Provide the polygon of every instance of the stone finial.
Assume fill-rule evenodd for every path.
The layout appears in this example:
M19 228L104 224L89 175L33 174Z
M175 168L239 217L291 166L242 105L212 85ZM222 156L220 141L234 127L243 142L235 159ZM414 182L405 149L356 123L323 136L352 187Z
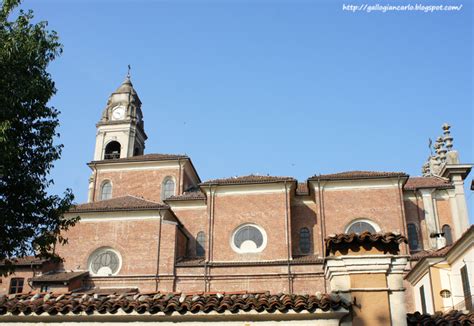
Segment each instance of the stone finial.
M453 146L453 138L450 133L450 129L451 127L448 123L444 123L442 126L443 131L444 135L443 139L446 147L447 151L451 151Z
M422 176L427 177L431 175L430 168L429 159L428 157L428 161L423 164L422 169Z
M447 150L445 146L445 144L443 140L443 136L442 138L441 136L437 138L437 143L439 143L440 144L437 152L439 155L441 163L444 163L446 160L446 156Z

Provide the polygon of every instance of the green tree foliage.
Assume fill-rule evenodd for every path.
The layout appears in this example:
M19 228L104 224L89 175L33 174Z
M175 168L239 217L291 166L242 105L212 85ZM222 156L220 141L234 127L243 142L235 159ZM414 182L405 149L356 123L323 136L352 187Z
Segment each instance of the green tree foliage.
M66 220L62 216L70 207L74 196L68 188L62 197L48 194L47 189L54 182L48 177L54 161L60 158L62 145L54 145L54 138L60 135L55 131L59 123L58 119L59 111L47 104L56 91L55 85L46 69L49 63L62 53L62 48L55 31L48 31L46 22L33 23L33 11L11 13L19 4L19 0L6 0L1 2L0 23L0 259L8 262L9 258L35 254L42 257L58 258L54 251L56 244L65 244L68 240L61 236L61 231L66 230L76 222L78 218ZM7 262L6 266L0 266L0 275L13 270Z

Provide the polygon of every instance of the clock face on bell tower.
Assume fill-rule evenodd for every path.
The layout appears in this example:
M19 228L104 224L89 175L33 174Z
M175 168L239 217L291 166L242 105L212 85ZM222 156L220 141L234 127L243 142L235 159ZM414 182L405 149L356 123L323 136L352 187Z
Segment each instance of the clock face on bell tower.
M125 108L122 106L116 106L112 111L112 120L122 120L124 118L125 114Z

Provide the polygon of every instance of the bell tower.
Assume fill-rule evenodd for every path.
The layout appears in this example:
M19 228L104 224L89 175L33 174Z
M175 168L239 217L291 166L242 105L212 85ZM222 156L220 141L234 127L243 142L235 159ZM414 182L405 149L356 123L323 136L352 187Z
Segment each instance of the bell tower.
M140 155L143 155L147 136L144 130L143 114L141 108L141 102L134 88L130 79L130 66L129 71L125 80L110 96L104 109L100 121L96 124L97 129L96 142L94 156L94 161L113 159L124 158Z

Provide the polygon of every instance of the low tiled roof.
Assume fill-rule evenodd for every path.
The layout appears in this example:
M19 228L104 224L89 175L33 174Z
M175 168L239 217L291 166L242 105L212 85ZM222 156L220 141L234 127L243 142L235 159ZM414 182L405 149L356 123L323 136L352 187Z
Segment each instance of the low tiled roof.
M93 161L90 163L99 164L103 163L126 162L150 161L163 161L183 159L187 159L190 158L186 155L176 154L170 154L150 153L152 154L148 154L135 156L124 158Z
M434 250L426 250L420 251L411 255L411 260L420 260L424 258L431 258L442 257L446 255L450 249L451 249L452 245L448 246L446 246L440 249Z
M444 189L451 188L454 186L447 180L442 178L434 177L410 177L407 181L403 188L406 190L414 190L422 188L433 188Z
M256 175L252 174L245 176L239 176L227 178L215 179L209 180L202 183L199 185L222 184L251 184L268 183L272 183L286 181L297 181L293 177L277 176L268 176Z
M171 201L190 200L201 200L206 199L206 196L200 191L191 191L187 192L182 193L184 194L179 195L175 195L170 197L165 200L167 201Z
M10 264L16 266L22 266L41 265L48 260L46 260L46 259L34 257L35 256L27 256L23 257L17 258L12 258L8 260L4 260L0 261L0 265L2 266L8 264Z
M125 313L154 314L161 312L168 314L175 312L182 314L202 312L206 313L215 312L221 313L228 312L236 313L240 311L273 312L304 311L313 312L317 309L327 310L351 309L351 304L337 295L330 294L302 295L255 293L237 292L239 293L198 293L194 294L164 293L159 293L128 295L104 295L76 293L70 294L21 294L6 296L0 296L0 316L10 313L16 315L23 314L28 315L32 313L39 315L45 313L51 315L72 313L76 314L84 312L88 314L114 314L120 311Z
M393 172L371 171L346 171L343 172L331 174L315 175L309 178L309 180L315 180L319 179L324 180L342 180L363 179L381 178L396 177L408 177L408 174L401 172Z
M407 321L408 325L474 325L474 312L467 313L467 314L462 311L454 310L445 313L437 313L433 315L421 314L420 312L410 313L407 314Z
M396 245L397 246L402 243L408 243L407 238L401 234L389 232L385 233L371 233L366 231L359 234L354 233L330 235L325 239L326 253L327 256L332 248L342 244L360 244L360 245L373 243L374 244Z
M44 274L32 278L32 281L36 283L47 283L68 282L74 279L87 276L90 274L86 271L79 271L75 272L56 272Z
M151 209L165 209L169 207L156 202L150 201L140 198L133 196L128 195L126 196L120 197L88 203L80 204L72 207L68 212L85 212L108 211L134 210Z

